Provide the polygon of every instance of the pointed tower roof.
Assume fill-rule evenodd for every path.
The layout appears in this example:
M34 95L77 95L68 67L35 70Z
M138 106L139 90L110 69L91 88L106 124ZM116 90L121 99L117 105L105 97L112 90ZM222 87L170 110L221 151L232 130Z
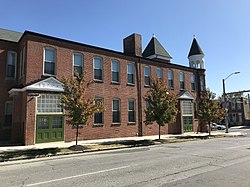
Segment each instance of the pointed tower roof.
M194 37L190 50L188 56L189 58L189 56L201 54L204 55L204 54L198 43L196 39L196 37Z
M142 54L143 57L148 58L152 58L150 59L157 58L166 60L170 60L172 58L169 54L160 43L156 38L154 34L152 38L146 47Z

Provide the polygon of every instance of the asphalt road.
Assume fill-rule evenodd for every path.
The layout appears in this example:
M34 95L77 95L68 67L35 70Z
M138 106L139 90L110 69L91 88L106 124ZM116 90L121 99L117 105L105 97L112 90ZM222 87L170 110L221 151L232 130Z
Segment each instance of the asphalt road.
M3 163L0 164L0 187L17 186L69 186L73 187L78 186L86 186L91 187L102 186L100 187L112 186L116 187L123 186L129 186L133 187L140 186L146 187L159 186L219 186L250 186L250 137L221 138L169 144L165 144L154 146L134 148L120 150L60 157L49 159L45 158L31 161L13 161L10 166Z

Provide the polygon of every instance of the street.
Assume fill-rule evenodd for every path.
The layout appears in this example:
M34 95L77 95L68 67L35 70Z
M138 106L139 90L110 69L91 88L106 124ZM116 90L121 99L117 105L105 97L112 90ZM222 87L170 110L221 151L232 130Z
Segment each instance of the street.
M4 163L0 163L0 186L6 187L11 186L89 186L100 186L104 187L109 186L149 186L225 186L249 186L250 182L250 142L249 129L237 130L249 133L244 137L221 138L193 141L180 143L164 144L154 146L115 150L95 153L81 154L70 156L55 157L50 159L46 158L27 161L12 161L11 165Z

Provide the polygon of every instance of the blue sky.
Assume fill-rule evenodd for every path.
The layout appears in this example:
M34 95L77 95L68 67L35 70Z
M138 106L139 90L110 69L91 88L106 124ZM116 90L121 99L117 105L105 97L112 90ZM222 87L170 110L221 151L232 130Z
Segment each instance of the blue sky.
M218 95L222 94L222 79L227 77L231 72L240 71L240 74L232 76L226 80L226 91L230 92L250 89L249 79L250 49L250 0L177 0L173 1L169 0L78 0L71 1L61 0L21 0L23 1L0 0L1 7L0 24L0 28L8 29L22 32L27 30L92 45L119 51L123 50L122 39L133 33L137 33L142 35L143 45L143 50L154 33L161 43L173 58L172 63L189 66L187 57L194 34L195 35L205 55L205 62L207 86Z

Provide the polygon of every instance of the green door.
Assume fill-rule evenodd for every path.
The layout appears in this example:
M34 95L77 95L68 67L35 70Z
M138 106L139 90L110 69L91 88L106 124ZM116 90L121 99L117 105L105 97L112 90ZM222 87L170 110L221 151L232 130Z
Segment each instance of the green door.
M52 142L57 141L63 141L64 139L64 124L63 122L64 120L62 115L37 115L36 120L36 143Z
M193 120L192 116L183 116L183 128L184 132L192 132L193 130Z

